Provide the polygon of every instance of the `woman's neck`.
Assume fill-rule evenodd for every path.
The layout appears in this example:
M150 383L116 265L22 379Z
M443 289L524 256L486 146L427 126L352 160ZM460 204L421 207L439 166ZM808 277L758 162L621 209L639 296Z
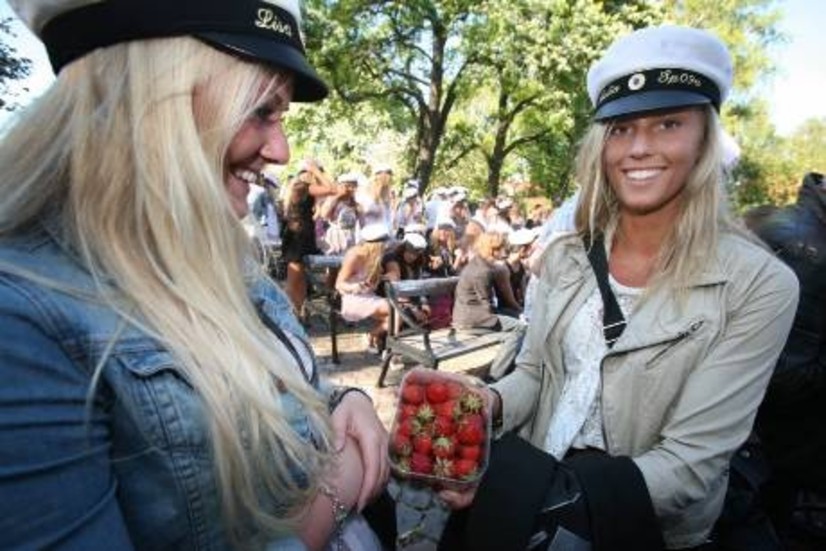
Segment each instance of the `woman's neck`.
M609 270L611 274L619 283L631 287L646 287L651 279L662 247L672 230L674 220L666 220L660 215L639 216L622 214L614 235L609 260Z

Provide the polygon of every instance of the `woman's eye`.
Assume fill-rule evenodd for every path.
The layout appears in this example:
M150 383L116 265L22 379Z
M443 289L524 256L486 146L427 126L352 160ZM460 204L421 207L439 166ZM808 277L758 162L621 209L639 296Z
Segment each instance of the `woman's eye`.
M254 112L255 117L261 120L266 120L273 114L273 110L268 106L261 106L256 108Z
M261 122L278 122L282 120L283 116L283 111L280 111L269 105L262 105L255 109L254 113L254 117Z
M681 124L679 120L675 119L666 119L661 122L661 124L662 128L667 129L672 129L677 128L682 125Z
M628 127L623 125L615 125L610 128L609 133L610 136L620 136L626 134L628 130Z

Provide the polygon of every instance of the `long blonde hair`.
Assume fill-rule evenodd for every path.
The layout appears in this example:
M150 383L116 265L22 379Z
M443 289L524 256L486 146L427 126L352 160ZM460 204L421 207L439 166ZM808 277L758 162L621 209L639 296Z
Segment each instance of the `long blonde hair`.
M715 250L720 232L734 230L722 184L722 169L720 141L721 130L718 115L712 107L705 107L705 134L700 155L682 191L681 212L669 236L661 247L654 269L654 277L648 286L649 290L666 284L678 290L684 290L692 277L700 273L707 264L709 252ZM576 161L576 178L581 188L581 193L575 214L575 228L580 235L612 235L618 225L619 213L618 201L603 170L602 154L612 123L596 123L591 126L583 139Z
M474 250L478 256L489 262L495 260L497 256L497 252L502 250L507 246L506 237L501 233L485 231L475 241L473 245Z
M310 173L305 171L289 179L286 185L282 187L280 200L283 208L284 217L290 214L295 201L303 198L303 196L309 193L309 187L312 183L314 178ZM301 191L301 196L296 197L297 191Z
M365 274L365 282L370 288L375 289L378 285L381 279L382 273L382 265L381 261L385 247L385 242L381 241L372 242L364 241L358 245L364 258Z
M229 204L224 184L224 158L233 136L262 100L286 82L284 76L241 61L188 37L130 42L94 51L63 69L52 89L30 109L0 145L0 235L10 235L49 215L57 220L63 238L75 249L103 292L105 281L118 289L118 298L103 296L125 319L139 325L169 350L205 405L228 538L237 545L256 545L293 527L330 460L328 449L331 428L325 403L262 324L248 296L250 243ZM322 445L318 451L296 434L286 418L287 393L301 402ZM204 93L206 110L195 113L195 95Z
M393 176L390 172L383 171L377 173L372 176L369 187L368 194L375 202L385 205L390 205L391 201L390 191L392 186Z

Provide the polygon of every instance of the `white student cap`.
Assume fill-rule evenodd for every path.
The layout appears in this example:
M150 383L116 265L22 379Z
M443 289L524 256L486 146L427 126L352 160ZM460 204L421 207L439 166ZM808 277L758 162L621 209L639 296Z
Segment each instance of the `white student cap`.
M415 250L424 250L427 246L426 240L423 236L418 233L411 233L413 232L404 234L404 242L408 245Z
M700 29L669 25L641 29L618 39L610 46L601 59L591 66L587 78L588 93L595 110L594 119L600 121L643 112L697 105L712 104L717 110L730 92L733 75L732 59L724 43L712 33Z
M512 232L508 235L508 241L510 245L517 246L521 246L530 244L537 238L537 234L533 230L522 228L524 229L519 229Z
M372 242L383 241L389 239L390 235L386 225L382 223L370 223L360 230L360 236L363 241Z

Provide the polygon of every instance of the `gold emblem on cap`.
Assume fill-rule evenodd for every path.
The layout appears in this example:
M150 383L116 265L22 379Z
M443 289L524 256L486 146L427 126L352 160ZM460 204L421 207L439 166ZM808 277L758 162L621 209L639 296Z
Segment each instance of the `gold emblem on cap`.
M636 91L644 87L646 82L646 78L644 74L640 73L636 73L630 77L627 84L628 88L632 91Z
M275 13L271 10L266 8L258 9L257 18L255 22L255 26L273 31L277 33L292 37L292 30L289 24L285 22Z

